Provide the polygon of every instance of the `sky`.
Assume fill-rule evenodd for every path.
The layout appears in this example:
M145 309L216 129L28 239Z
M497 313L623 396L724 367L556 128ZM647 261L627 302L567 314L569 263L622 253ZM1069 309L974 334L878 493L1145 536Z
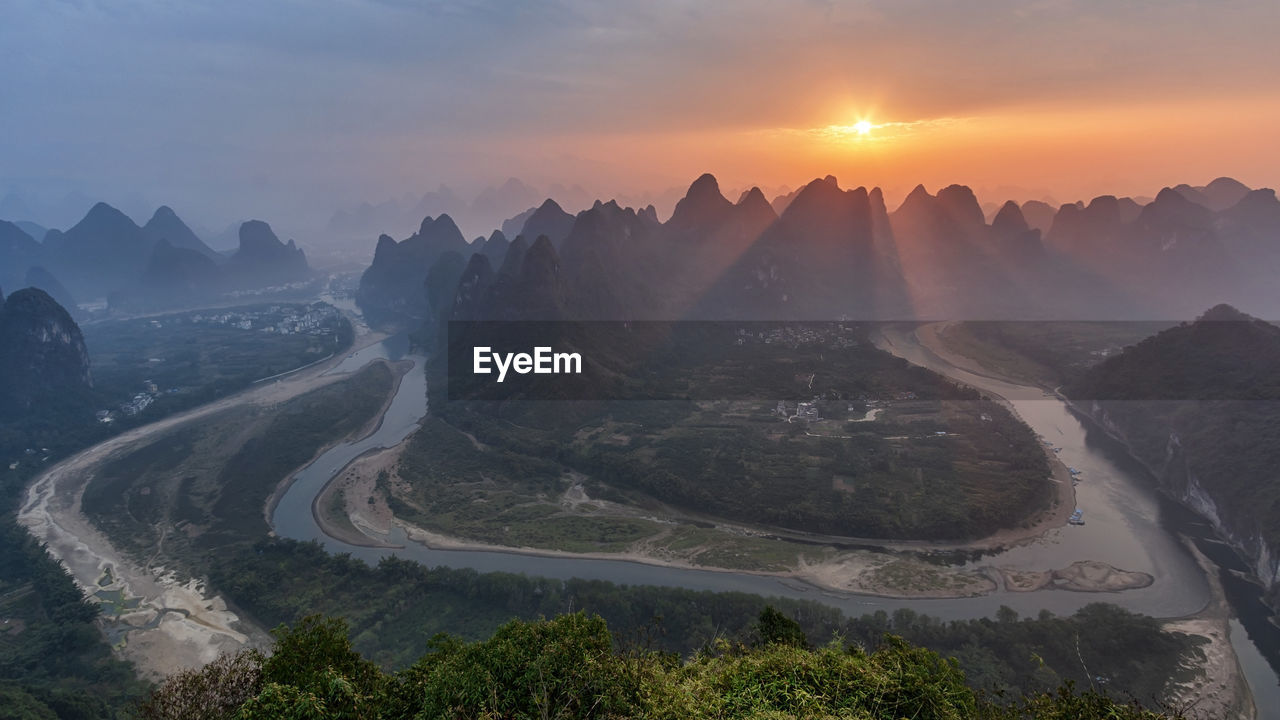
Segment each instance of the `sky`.
M251 215L321 227L337 207L425 192L443 183L471 191L514 175L535 186L579 184L601 198L686 185L704 171L716 174L723 188L795 186L830 173L847 186L882 186L892 202L920 183L933 190L950 183L970 184L987 201L1049 197L1061 203L1105 193L1153 196L1162 186L1229 175L1255 187L1280 185L1280 41L1280 3L1176 0L933 0L648 0L629 2L565 0L3 0L0 29L0 196L12 193L36 207L75 192L79 203L100 199L131 206L169 204L209 229Z

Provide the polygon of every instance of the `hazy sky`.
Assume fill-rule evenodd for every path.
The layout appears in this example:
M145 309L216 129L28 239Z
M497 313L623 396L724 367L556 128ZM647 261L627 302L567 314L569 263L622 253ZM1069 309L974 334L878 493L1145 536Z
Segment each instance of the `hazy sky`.
M959 181L991 194L1051 195L1063 201L1105 192L1151 195L1163 185L1231 175L1255 187L1280 185L1280 3L1267 1L1109 0L912 1L650 0L630 2L453 0L4 0L0 15L0 190L40 200L78 190L95 199L164 202L208 225L255 215L323 225L336 205L423 192L442 182L467 189L515 175L535 185L576 182L601 195L686 184L702 171L716 172L723 186L798 184L831 172L847 185L878 184L898 198L919 181L932 188ZM851 128L860 119L873 125L865 136Z

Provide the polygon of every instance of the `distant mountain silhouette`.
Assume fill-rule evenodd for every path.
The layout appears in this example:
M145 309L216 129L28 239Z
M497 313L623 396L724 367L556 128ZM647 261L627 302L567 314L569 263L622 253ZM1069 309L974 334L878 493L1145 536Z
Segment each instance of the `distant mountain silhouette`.
M231 283L238 287L262 287L286 284L307 279L311 274L304 253L291 238L287 244L280 241L267 223L259 220L250 220L241 225L239 233L240 246L226 263Z
M517 178L510 178L499 185L484 187L473 195L465 195L444 184L416 199L411 196L375 203L365 202L336 211L330 218L327 230L330 235L343 239L384 234L397 237L418 225L422 218L448 215L464 232L464 236L489 233L499 228L509 241L523 232L524 224L544 199L551 198L563 210L576 211L591 205L591 198L581 186L553 184L544 190L540 190ZM554 240L562 233L547 233ZM534 233L527 240L537 239Z
M137 293L147 305L186 304L206 299L211 299L228 289L228 274L210 256L191 248L176 247L163 238L156 245L136 289Z
M478 243L473 241L473 247L478 247L483 255L487 258L491 268L496 266L501 263L510 247L510 243L508 239L501 230L494 230L488 238Z
M37 286L49 291L56 299L74 311L73 297L85 300L109 297L113 304L144 302L147 309L187 304L198 299L210 299L227 290L237 288L256 288L292 282L309 276L304 253L292 243L281 244L266 224L256 220L239 227L240 248L230 260L211 249L168 206L160 206L143 228L111 205L97 202L79 222L65 232L48 230L39 244L12 224L0 221L0 283L11 288L24 285L29 268L39 267ZM225 270L218 265L226 260Z
M1018 204L1009 200L997 212L993 218L990 227L990 235L992 242L992 251L1006 270L1016 272L1016 267L1025 267L1043 260L1045 252L1041 237L1041 231L1031 227Z
M1045 202L1036 200L1024 202L1020 207L1024 217L1030 227L1040 230L1042 236L1048 232L1058 209Z
M770 202L771 206L777 215L781 215L795 198L803 191L804 187L802 187L777 195ZM832 175L827 175L823 179L838 186L838 179Z
M477 317L516 318L547 315L583 319L741 318L746 319L967 319L1161 319L1190 316L1194 309L1228 299L1268 313L1280 310L1272 266L1280 270L1280 253L1272 239L1280 225L1280 203L1270 191L1247 191L1232 207L1214 211L1168 188L1144 205L1133 199L1103 196L1053 209L1043 202L1005 203L987 217L978 198L967 186L951 185L933 194L919 186L891 213L879 188L844 190L832 175L816 180L770 203L756 187L728 201L713 176L703 175L691 184L665 223L651 206L638 210L603 201L573 216L547 201L522 218L520 235L507 244L507 233L468 245L451 221L428 219L414 236L400 244L384 236L360 287L362 306L426 318L431 309L426 294L440 292L426 275L436 260L447 250L467 259L457 277L467 284L465 298L455 295L452 307ZM1216 195L1238 194L1239 188L1226 180L1213 185ZM533 232L548 244L531 259ZM488 270L470 257L483 254Z
M527 218L521 229L519 234L525 237L535 239L540 236L546 236L556 248L561 246L570 233L574 225L576 218L563 210L560 205L551 199L547 199Z
M423 217L443 215L462 212L466 204L448 185L440 184L436 190L425 193L410 211L414 219Z
M722 225L733 211L734 205L722 195L716 178L710 174L704 174L693 182L684 198L678 201L667 224L669 230L687 235L694 239L707 237Z
M474 218L498 218L507 217L538 202L539 198L538 191L516 178L509 178L499 187L489 187L482 190L471 204L470 215Z
M222 260L220 256L200 239L178 216L169 206L160 206L143 228L144 233L154 242L165 241L175 248L183 248L195 251L211 259Z
M45 249L16 224L0 220L0 286L15 289L23 287L25 276L30 267L44 262Z
M44 291L73 317L78 316L77 302L70 292L46 269L39 265L28 268L24 280L24 286L36 288Z
M1236 180L1226 177L1218 177L1205 186L1193 187L1183 183L1171 189L1192 202L1214 211L1222 211L1232 207L1242 200L1251 191L1248 187Z
M871 195L865 188L843 191L834 177L828 176L801 187L776 220L758 230L758 237L750 241L727 267L704 298L695 314L701 317L736 317L758 319L833 319L843 315L863 317L906 315L904 285L893 250L887 243L889 231L880 194ZM742 216L748 213L759 221L768 217L750 192L736 208Z
M1104 263L1121 250L1122 236L1126 222L1122 216L1119 201L1115 196L1105 195L1095 198L1083 207L1075 204L1063 205L1056 215L1046 239L1047 245L1065 254L1094 259L1098 263Z
M537 211L538 207L531 207L505 220L501 223L500 230L506 237L513 239L519 236L522 232L525 224L530 217Z
M1237 289L1241 301L1249 307L1271 309L1272 317L1280 317L1280 313L1274 309L1280 294L1280 204L1274 190L1263 189L1249 192L1234 206L1217 214L1214 225L1214 230L1229 254L1234 258L1243 281Z
M1016 202L1008 201L997 210L991 222L992 231L1001 237L1016 236L1029 231L1031 227L1027 221L1021 209Z
M708 175L696 181L682 200L661 233L670 251L682 259L677 276L682 286L678 293L690 295L690 300L679 303L693 306L692 314L730 312L739 304L728 284L744 270L737 265L761 235L778 217L760 190L754 187L743 194L736 204L731 204L719 194L718 183Z
M1007 299L1020 304L1023 297L1008 298L1011 289L1006 272L996 256L996 249L976 196L965 186L951 185L932 195L922 186L917 186L890 217L901 262L910 284L910 293L917 313L924 317L947 317L958 311L989 317L997 304ZM965 304L962 308L954 304L958 298Z
M451 309L454 305L455 291L468 261L458 252L450 250L442 253L430 267L424 280L424 291L431 313L431 317L437 317Z
M379 239L372 264L361 277L357 300L366 311L425 319L429 310L424 286L429 268L446 252L452 252L461 257L470 257L469 245L449 215L442 215L437 218L427 217L423 220L417 233L399 243L384 234Z
M502 319L530 319L549 320L565 318L568 301L568 291L563 276L560 258L549 238L540 235L530 247L524 258L520 272L506 297L501 298L500 311L507 315Z
M375 205L368 202L363 202L353 208L337 210L331 217L327 226L329 231L336 234L357 236L373 230L394 228L402 223L405 211L399 202L393 199Z
M1163 283L1179 286L1175 295L1182 297L1190 295L1201 301L1193 307L1204 306L1204 298L1212 298L1219 288L1231 286L1241 279L1239 269L1227 252L1216 231L1214 213L1170 189L1163 189L1153 202L1145 206L1134 223L1136 238L1132 246L1145 253L1148 267L1159 274Z
M136 280L150 255L154 241L125 214L105 203L99 202L93 206L83 219L64 233L49 233L44 240L49 253L48 266L76 296L86 300L105 296L114 290L127 286Z
M658 260L665 254L669 261L683 262L682 258L661 252L658 230L632 209L620 207L615 201L596 204L578 215L569 234L561 244L559 258L563 271L560 276L566 299L565 310L575 317L595 319L627 319L661 314L672 298L657 291L663 286L654 282ZM539 241L535 241L524 261L527 268Z
M33 210L22 197L13 192L9 192L0 198L0 217L9 218L22 219L35 217Z
M1111 196L1101 196L1093 200L1082 210L1073 205L1063 206L1046 240L1051 247L1116 284L1126 287L1154 313L1165 313L1165 317L1186 317L1205 305L1224 299L1242 289L1240 271L1217 236L1213 211L1193 202L1174 190L1166 188L1149 204L1141 208L1135 219L1129 219L1126 202Z
M498 274L513 277L518 276L523 266L524 259L529 247L529 243L523 236L519 236L511 242L505 255L499 267Z
M239 230L244 221L237 221L228 225L221 231L206 238L206 243L224 259L230 256L239 246Z
M45 236L49 229L34 222L20 220L13 223L38 242L43 242Z
M458 278L452 306L443 319L475 320L483 318L485 309L482 305L488 301L490 290L497 278L488 256L480 253L474 253Z

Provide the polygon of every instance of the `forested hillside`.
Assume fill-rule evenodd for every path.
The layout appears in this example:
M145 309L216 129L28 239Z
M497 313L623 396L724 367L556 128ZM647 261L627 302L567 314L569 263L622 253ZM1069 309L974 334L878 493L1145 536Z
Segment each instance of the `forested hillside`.
M1280 542L1280 411L1280 328L1224 306L1217 306L1196 321L1166 330L1103 362L1064 389L1074 402L1126 442L1132 452L1154 472L1166 490L1211 520L1224 536L1250 558L1259 577L1276 593Z

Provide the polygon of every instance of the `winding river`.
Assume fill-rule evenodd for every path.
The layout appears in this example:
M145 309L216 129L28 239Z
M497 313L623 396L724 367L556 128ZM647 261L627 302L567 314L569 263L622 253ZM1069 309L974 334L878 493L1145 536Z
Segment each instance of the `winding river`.
M1117 445L1086 426L1060 399L1044 396L1043 391L964 371L921 347L910 329L884 328L877 344L903 358L1007 399L1024 422L1057 448L1062 462L1082 472L1076 500L1088 524L1053 529L1036 541L967 563L1033 570L1063 568L1078 560L1099 560L1121 569L1148 573L1156 579L1146 588L1106 594L1048 590L1025 593L1003 590L982 597L949 599L892 599L832 592L792 579L746 573L666 567L622 560L539 556L502 552L433 549L407 539L400 530L389 539L400 548L354 546L324 534L312 513L313 500L331 478L357 457L371 450L396 446L416 430L427 411L424 358L409 356L406 337L394 337L353 354L329 372L352 372L375 358L415 360L376 431L363 439L334 446L298 473L274 510L272 521L277 534L288 538L319 541L330 552L347 553L373 563L389 553L430 565L516 573L564 579L574 577L634 585L661 585L698 590L733 591L818 601L854 615L907 608L948 620L992 616L1002 604L1028 616L1045 609L1067 615L1089 603L1103 601L1156 617L1176 617L1198 613L1210 600L1208 580L1177 535L1187 535L1225 569L1235 555L1212 540L1212 532L1195 515L1159 494L1141 469ZM1224 569L1228 597L1239 620L1233 622L1232 640L1260 710L1280 707L1280 685L1271 666L1280 654L1280 640L1245 582Z

